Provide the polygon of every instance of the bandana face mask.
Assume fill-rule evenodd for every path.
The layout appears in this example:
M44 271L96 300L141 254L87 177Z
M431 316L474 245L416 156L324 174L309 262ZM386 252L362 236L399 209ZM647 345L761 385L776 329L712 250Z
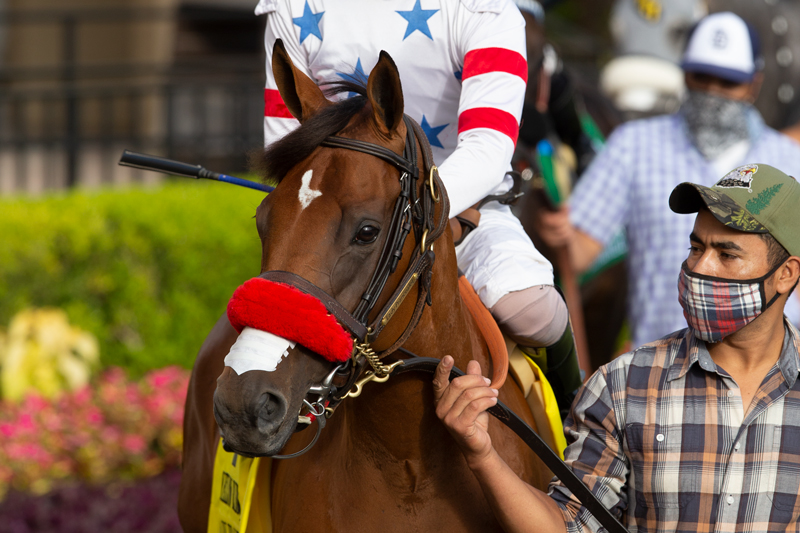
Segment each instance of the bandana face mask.
M733 144L750 138L748 127L748 114L752 108L751 104L699 91L688 91L687 98L683 103L680 112L685 120L691 141L698 150L706 159L713 160Z
M707 342L716 343L747 325L770 307L781 294L778 293L766 304L765 281L774 274L781 265L777 266L764 276L756 279L744 280L735 280L711 277L693 273L684 261L678 281L679 300L688 324L697 338Z

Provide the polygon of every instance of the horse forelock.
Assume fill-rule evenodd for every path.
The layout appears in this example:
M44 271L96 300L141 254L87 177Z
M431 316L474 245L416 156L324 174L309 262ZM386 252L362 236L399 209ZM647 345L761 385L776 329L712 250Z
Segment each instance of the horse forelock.
M334 82L325 88L326 96L333 96L345 93L355 93L355 96L342 100L324 108L303 123L299 127L268 147L255 162L254 166L260 171L265 181L279 183L290 170L309 157L312 153L326 138L339 132L346 127L357 114L364 109L367 102L366 87L363 83L351 81Z

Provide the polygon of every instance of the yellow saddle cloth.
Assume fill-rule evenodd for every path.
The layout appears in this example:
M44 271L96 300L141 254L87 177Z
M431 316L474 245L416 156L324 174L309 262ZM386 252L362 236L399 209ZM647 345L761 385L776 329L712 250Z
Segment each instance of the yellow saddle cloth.
M272 533L270 483L256 483L257 479L271 479L271 460L267 458L247 458L224 450L220 438L216 451L213 478L212 492L207 533L243 533L247 531L257 533Z

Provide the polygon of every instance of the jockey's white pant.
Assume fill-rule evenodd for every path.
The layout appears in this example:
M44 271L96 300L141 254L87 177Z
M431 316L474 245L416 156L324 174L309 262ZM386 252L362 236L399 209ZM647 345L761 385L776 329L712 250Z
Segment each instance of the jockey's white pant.
M491 201L480 210L481 216L478 226L468 234L464 240L456 249L458 267L465 275L486 307L491 309L504 295L539 285L554 285L553 266L534 246L518 219L512 213L510 207Z

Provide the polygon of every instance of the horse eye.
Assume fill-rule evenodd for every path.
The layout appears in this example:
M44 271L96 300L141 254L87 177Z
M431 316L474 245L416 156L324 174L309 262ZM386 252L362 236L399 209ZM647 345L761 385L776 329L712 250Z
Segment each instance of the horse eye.
M367 225L360 228L355 237L354 242L358 244L369 244L375 241L380 231L380 229L374 226Z

